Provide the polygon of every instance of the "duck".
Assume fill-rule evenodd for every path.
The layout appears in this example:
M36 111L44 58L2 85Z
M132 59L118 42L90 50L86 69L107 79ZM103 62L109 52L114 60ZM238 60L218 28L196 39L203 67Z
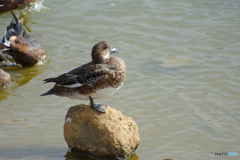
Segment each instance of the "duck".
M72 70L57 77L44 79L45 83L51 82L55 83L54 87L49 90L40 96L53 95L67 97L71 99L90 100L90 107L100 112L105 113L106 105L94 103L94 99L99 99L111 97L118 90L122 87L126 77L126 66L123 60L117 57L108 57L113 53L118 53L118 49L114 48L111 48L109 44L105 41L101 41L93 46L91 54L92 60L88 63L82 65Z
M10 24L6 29L5 34L1 41L1 46L0 46L2 53L6 54L12 57L15 62L15 63L20 64L23 68L31 67L38 63L46 58L46 51L42 49L40 44L37 43L35 39L31 36L27 29L23 26L23 18L22 20L18 20L14 13L10 10L12 14L13 18Z
M8 74L10 73L5 72L2 68L6 66L7 66L7 62L8 64L7 59L5 56L6 55L0 54L0 86L1 86L6 83L10 82L11 78L12 77Z
M20 7L24 7L23 6L28 4L32 2L36 2L39 0L3 0L5 1L0 1L0 13L8 11L10 9L15 9Z

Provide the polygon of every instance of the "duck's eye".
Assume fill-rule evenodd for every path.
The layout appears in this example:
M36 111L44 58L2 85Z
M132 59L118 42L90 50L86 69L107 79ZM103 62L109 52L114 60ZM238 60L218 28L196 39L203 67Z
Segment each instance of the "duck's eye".
M15 42L17 44L19 44L19 40L16 39Z
M104 50L108 48L107 47L105 44L103 47Z

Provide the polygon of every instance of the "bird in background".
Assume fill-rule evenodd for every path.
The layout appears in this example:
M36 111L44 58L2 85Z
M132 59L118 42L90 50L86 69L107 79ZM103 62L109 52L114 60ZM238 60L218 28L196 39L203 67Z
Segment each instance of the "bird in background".
M33 66L46 58L46 53L36 41L30 34L27 29L23 26L23 18L22 20L18 20L14 13L10 10L12 14L13 18L9 26L6 27L6 29L5 34L1 40L0 44L1 44L0 48L2 52L3 53L8 55L11 56L16 63L21 65L24 67L29 67Z

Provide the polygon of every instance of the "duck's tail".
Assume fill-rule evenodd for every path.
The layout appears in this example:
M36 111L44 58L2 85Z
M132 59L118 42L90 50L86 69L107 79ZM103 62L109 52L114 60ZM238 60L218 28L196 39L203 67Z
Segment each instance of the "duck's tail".
M54 93L51 88L50 90L40 95L41 96L53 95Z

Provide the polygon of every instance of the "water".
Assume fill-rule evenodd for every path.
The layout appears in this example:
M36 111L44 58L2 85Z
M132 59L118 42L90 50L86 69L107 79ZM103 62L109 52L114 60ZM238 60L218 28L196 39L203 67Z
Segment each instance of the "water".
M34 11L28 12L23 9L17 11L24 20L26 27L30 30L32 35L42 46L47 51L48 57L41 65L26 69L19 67L4 69L12 75L12 82L0 90L0 159L54 160L65 159L69 160L78 159L86 159L69 153L68 148L63 136L63 123L68 108L77 104L90 102L52 96L42 97L38 96L48 90L53 84L43 84L42 79L59 75L85 63L90 61L90 52L93 45L100 41L105 40L109 42L111 46L119 49L120 53L115 55L124 60L127 66L127 78L124 85L113 97L95 101L107 104L119 110L126 116L132 117L138 124L141 141L140 145L132 159L148 159L157 160L169 158L174 160L191 159L201 160L220 159L238 159L240 156L234 157L218 156L211 158L210 152L240 152L240 140L239 136L240 130L240 43L240 2L235 0L215 0L209 1L205 0L193 1L186 0L178 1L155 0L141 1L83 1L71 0L67 2L53 0L42 3L46 8L41 12ZM0 35L4 35L5 28L12 19L10 12L0 15Z

